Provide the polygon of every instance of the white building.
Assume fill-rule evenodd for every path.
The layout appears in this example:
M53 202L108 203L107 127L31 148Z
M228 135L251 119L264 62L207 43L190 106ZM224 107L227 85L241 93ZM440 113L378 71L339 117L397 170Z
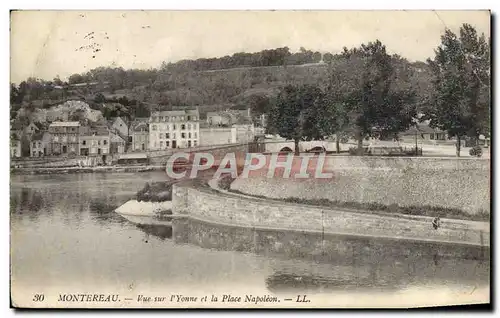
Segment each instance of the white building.
M152 112L149 123L149 150L158 150L174 148L187 148L199 146L199 113L197 109L195 110L167 111L162 111Z

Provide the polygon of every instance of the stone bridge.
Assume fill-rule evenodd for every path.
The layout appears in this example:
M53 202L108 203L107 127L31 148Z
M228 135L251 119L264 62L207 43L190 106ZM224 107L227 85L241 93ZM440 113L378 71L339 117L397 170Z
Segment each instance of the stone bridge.
M315 150L324 149L327 151L336 151L336 145L334 141L301 141L299 144L299 152L306 152L314 149ZM293 152L295 151L295 146L293 141L288 141L285 140L281 141L265 141L265 151L263 152L270 153L274 153L290 151ZM341 148L345 148L345 145L341 144Z

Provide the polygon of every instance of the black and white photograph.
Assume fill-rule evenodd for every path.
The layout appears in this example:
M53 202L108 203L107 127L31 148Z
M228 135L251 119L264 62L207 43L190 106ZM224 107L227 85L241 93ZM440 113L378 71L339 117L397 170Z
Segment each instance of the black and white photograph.
M376 309L490 305L491 173L492 142L491 45L492 13L488 10L255 10L240 11L188 10L11 10L10 15L10 160L9 226L10 304L17 309L181 308L300 309L323 308Z

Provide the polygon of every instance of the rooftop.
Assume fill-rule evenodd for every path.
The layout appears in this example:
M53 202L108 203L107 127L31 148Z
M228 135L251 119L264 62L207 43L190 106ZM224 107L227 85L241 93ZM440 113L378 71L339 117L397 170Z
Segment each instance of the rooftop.
M433 128L428 125L424 124L419 124L415 127L411 127L407 130L406 131L401 133L403 135L410 135L428 133L443 133L445 132L437 128Z
M52 122L49 127L79 127L80 125L81 124L77 121L72 121L74 122Z
M199 111L196 109L188 109L184 110L180 110L162 111L156 111L152 112L151 116L175 116L190 115L194 115L199 116Z

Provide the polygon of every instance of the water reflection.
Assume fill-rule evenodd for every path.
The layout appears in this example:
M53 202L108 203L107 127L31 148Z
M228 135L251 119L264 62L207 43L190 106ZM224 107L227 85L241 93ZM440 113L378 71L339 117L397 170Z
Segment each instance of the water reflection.
M483 261L477 249L457 248L448 246L377 240L366 238L343 238L334 236L219 226L187 219L174 219L171 225L138 225L131 223L113 211L118 206L126 201L147 182L166 180L162 174L94 174L43 176L12 176L10 192L12 276L29 286L48 286L60 281L76 282L90 285L89 290L94 290L105 282L109 284L144 282L164 287L170 284L215 285L239 280L245 284L256 283L272 292L293 291L317 292L350 289L398 289L429 284L444 286L458 285L479 286L489 285L489 262L487 258Z
M26 215L33 221L37 219L43 206L48 203L44 201L43 196L39 191L24 187L16 191L11 191L10 196L10 208L11 214L17 215L19 217Z
M161 240L171 239L173 234L173 230L172 226L156 225L144 225L136 224L137 228L139 229L148 235L150 235L158 238Z
M364 289L393 290L436 283L449 284L461 284L465 282L475 285L487 285L489 281L489 263L488 259L478 260L474 259L477 253L470 249L455 251L456 254L465 257L453 257L452 248L425 244L410 244L399 242L389 243L370 239L348 239L335 236L238 228L216 225L188 219L174 219L172 226L152 225L144 226L136 225L141 231L164 240L171 238L174 243L195 245L207 249L252 253L279 260L296 260L291 262L275 262L272 274L265 279L267 289L272 292L322 292L338 290L354 290L359 291ZM435 249L438 253L428 252Z
M87 207L86 208L89 212L92 219L98 223L102 225L107 225L110 223L115 223L120 224L127 223L127 220L113 211L120 205L116 203L116 198L111 198L102 198L90 199Z

